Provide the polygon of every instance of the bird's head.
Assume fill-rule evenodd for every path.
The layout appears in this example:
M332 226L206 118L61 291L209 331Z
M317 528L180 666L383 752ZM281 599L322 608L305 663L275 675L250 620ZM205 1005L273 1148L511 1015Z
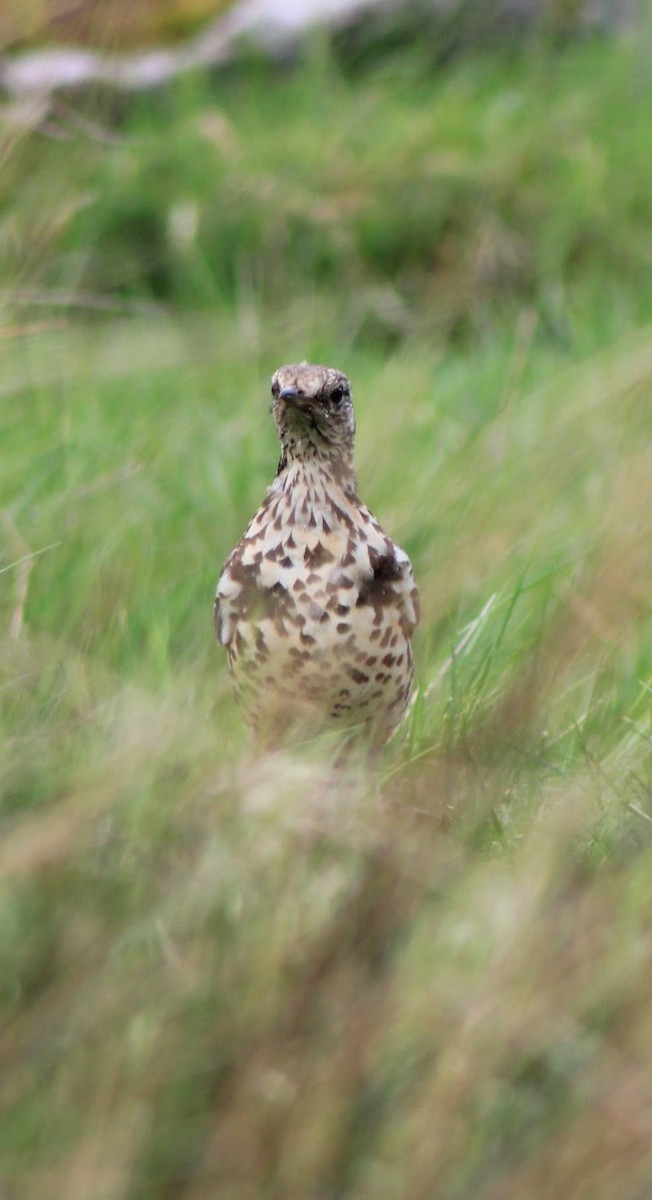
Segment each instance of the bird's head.
M300 459L316 454L349 458L352 454L355 429L355 420L349 380L343 373L330 367L302 362L281 367L273 374L271 388L273 398L272 411L285 458Z

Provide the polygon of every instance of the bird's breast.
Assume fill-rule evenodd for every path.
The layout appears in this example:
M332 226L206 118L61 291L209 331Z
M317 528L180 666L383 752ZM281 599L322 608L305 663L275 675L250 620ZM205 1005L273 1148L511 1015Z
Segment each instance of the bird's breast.
M398 552L367 508L344 494L326 497L309 488L272 491L248 528L228 571L229 581L221 590L226 599L231 587L235 591L229 603L233 612L233 636L227 644L232 671L252 713L268 698L273 708L282 697L325 704L332 716L383 712L386 723L397 724L409 696L413 668L408 635L401 623L399 594L402 581Z

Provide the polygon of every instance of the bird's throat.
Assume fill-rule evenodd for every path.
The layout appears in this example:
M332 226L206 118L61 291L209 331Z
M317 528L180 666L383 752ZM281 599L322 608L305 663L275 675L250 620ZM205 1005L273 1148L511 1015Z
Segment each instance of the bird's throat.
M324 444L320 446L306 440L292 440L283 446L277 479L284 493L305 492L309 495L322 497L330 490L340 490L349 495L355 495L357 486L352 447L343 447Z

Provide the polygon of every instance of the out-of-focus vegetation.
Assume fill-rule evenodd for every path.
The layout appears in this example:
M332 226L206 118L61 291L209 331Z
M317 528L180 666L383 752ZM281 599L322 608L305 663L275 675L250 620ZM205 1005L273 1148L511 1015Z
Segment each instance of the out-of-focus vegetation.
M316 15L320 23L343 31L343 38L337 41L376 52L392 48L404 41L434 36L439 54L497 35L535 31L563 35L588 27L614 27L631 20L638 10L640 0L393 0L369 0L361 6L354 0L320 0ZM0 50L45 42L121 51L173 41L199 33L209 21L248 6L244 0L131 0L127 4L120 0L6 0L0 11ZM282 0L258 0L256 18L278 30L309 17L311 5L305 0L293 0L289 15Z
M121 300L132 298L189 308L254 304L276 309L315 289L335 297L344 330L401 341L420 332L439 339L513 325L524 305L532 306L555 344L571 339L574 314L591 308L595 321L627 320L644 318L652 295L648 250L652 161L639 151L647 135L652 88L645 54L630 45L615 52L595 43L558 56L472 59L444 72L419 63L420 46L351 81L330 55L317 48L309 65L281 80L266 66L235 73L210 92L202 82L182 82L175 94L131 102L118 128L71 127L69 109L55 110L46 127L53 136L20 137L20 130L6 128L14 143L4 165L0 202L1 284L14 302L54 288Z
M250 65L109 111L91 102L4 114L1 186L0 767L3 833L0 849L0 1189L13 1200L169 1200L316 1200L644 1198L652 1180L651 924L652 454L652 167L646 150L652 83L643 37L469 57L436 70L419 43L353 69L321 44L292 70ZM257 757L234 708L210 619L216 573L272 477L277 451L267 411L266 378L280 362L305 357L334 363L352 375L358 406L360 491L415 561L424 614L416 649L421 692L375 777L362 766L336 769L329 743Z
M231 6L231 0L150 0L75 0L7 0L0 11L0 48L21 46L37 41L93 46L114 50L156 44L161 40L175 39L195 32L207 18L213 17Z

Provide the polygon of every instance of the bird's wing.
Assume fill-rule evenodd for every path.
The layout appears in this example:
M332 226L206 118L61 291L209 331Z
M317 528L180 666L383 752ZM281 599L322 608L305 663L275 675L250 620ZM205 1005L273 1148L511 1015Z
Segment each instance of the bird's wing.
M420 602L418 589L416 584L410 559L406 553L398 547L394 547L396 560L400 574L397 589L404 631L409 638L420 620Z
M227 560L218 581L214 606L214 621L217 640L228 649L233 640L238 619L244 610L244 593L247 581L242 577L244 571L240 546L237 546Z
M419 620L419 596L409 557L403 550L386 538L381 548L369 546L369 569L363 573L357 601L358 605L370 605L376 609L389 606L398 611L399 621L406 637L410 637Z

